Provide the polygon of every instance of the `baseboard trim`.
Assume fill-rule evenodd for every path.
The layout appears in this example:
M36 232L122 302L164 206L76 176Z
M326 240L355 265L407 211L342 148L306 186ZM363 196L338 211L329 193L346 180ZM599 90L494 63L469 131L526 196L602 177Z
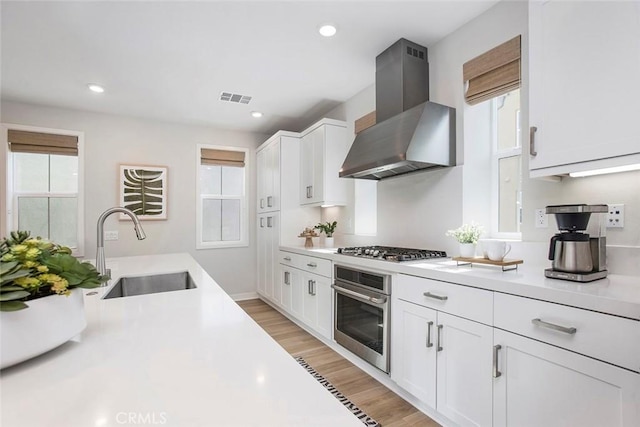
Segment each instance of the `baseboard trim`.
M246 293L230 294L229 296L235 301L240 301L260 298L261 299L257 293L255 292L248 292Z

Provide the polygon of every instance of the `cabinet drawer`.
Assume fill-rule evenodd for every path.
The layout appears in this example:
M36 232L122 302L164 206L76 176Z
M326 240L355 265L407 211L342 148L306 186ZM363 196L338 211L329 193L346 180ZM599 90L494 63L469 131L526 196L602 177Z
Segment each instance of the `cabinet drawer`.
M461 317L480 322L489 325L493 325L493 292L434 280L404 275L399 275L392 288L392 294L397 298Z
M332 264L330 260L303 255L284 251L280 251L278 262L282 264L294 267L299 269L305 271L331 278L332 276Z
M499 328L564 348L629 369L640 372L640 321L632 320L572 307L499 293L495 293L494 299L495 307L494 325Z

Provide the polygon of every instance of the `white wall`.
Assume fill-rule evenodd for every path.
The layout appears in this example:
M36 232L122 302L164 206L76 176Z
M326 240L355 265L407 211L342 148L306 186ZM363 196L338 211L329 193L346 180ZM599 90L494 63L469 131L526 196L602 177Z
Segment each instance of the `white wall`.
M255 217L255 148L267 138L263 135L221 130L207 127L182 125L111 115L9 102L2 102L0 122L81 131L85 133L85 253L86 258L94 258L96 243L96 220L105 209L118 205L118 164L160 165L168 167L168 219L164 221L143 221L147 238L141 242L137 240L130 221L119 221L114 214L105 222L105 230L119 231L119 241L105 241L106 258L111 257L162 253L189 252L229 294L254 292L256 283ZM196 161L196 144L226 145L250 148L249 169L250 190L249 205L250 245L242 248L195 250L195 186L197 174Z

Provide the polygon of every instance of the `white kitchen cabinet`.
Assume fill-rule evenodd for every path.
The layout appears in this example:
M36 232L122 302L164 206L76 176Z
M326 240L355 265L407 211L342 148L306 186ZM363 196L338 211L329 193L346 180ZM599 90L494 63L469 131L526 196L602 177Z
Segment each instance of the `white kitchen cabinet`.
M300 150L300 205L307 206L336 205L345 205L347 201L347 195L349 180L339 178L339 171L348 151L346 123L334 120L324 119L301 133Z
M633 372L572 352L515 334L496 329L494 333L495 345L500 346L497 355L497 377L494 381L494 425L498 427L507 426L530 427L547 426L593 426L628 427L640 425L640 374Z
M282 287L281 306L288 313L312 329L328 339L332 338L332 315L333 311L331 281L331 262L327 260L288 252L280 251L277 255L280 265ZM290 298L290 303L285 302Z
M281 146L280 137L278 137L258 151L256 155L257 163L257 192L258 196L257 205L258 213L277 211L280 210L280 154Z
M530 102L529 106L530 126L537 128L531 150L529 165L531 177L546 176L634 163L640 163L640 135L637 130L637 115L640 109L640 7L637 1L601 2L551 0L547 1L530 1L529 6L529 46Z
M276 258L279 248L279 213L277 212L258 214L257 234L258 262L258 272L257 289L259 294L274 302L279 305L281 302L281 294L275 291L275 284L279 279L276 273Z
M491 378L493 331L492 327L394 297L391 311L392 315L392 324L391 376L395 382L427 405L433 408L461 426L489 426L492 422L492 382ZM426 280L413 277L401 276L393 289L410 288L415 280Z

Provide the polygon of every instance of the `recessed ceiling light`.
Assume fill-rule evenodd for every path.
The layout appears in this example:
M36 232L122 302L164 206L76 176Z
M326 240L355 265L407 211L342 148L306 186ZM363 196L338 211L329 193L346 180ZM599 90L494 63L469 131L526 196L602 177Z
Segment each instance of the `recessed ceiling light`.
M251 113L252 117L257 118L259 118L263 116L263 113L262 113L258 111L252 111Z
M88 88L92 91L96 93L102 93L105 91L103 87L99 85L95 84L88 84Z
M331 37L335 35L337 31L336 27L332 25L328 24L321 26L318 31L322 36L327 37Z

